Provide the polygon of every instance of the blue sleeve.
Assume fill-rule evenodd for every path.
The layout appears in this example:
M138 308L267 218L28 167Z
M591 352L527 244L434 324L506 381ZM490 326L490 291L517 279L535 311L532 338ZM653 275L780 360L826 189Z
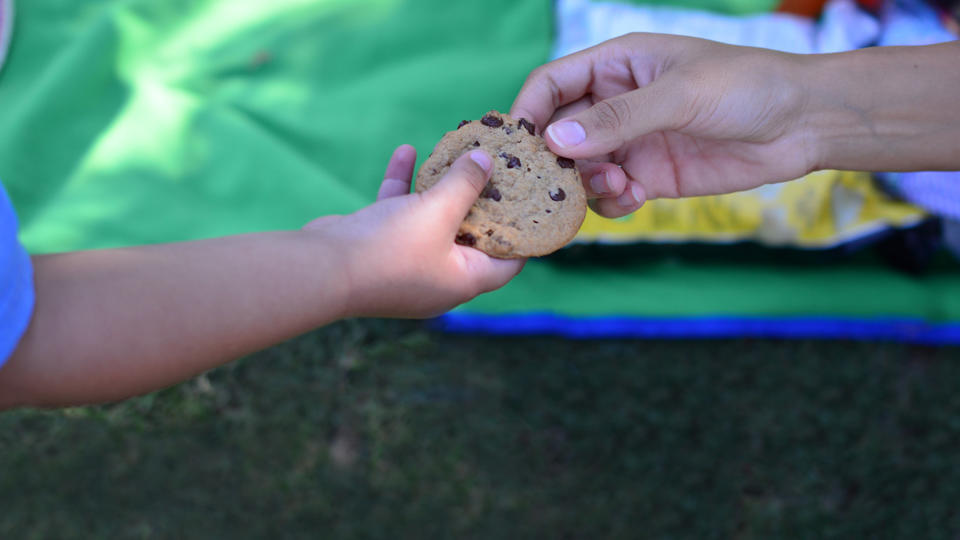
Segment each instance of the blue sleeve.
M31 261L25 249L17 238L18 228L15 212L4 188L0 183L0 367L11 355L29 324L34 305L33 271Z

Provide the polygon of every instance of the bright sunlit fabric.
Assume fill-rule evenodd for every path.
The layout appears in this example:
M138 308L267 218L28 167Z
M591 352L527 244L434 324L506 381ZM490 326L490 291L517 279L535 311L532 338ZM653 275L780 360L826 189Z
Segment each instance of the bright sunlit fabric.
M0 184L0 367L12 353L28 325L34 304L34 296L31 261L26 251L17 238L17 220L14 210L5 190Z
M239 2L235 0L31 0L17 3L17 26L7 63L0 77L0 173L17 208L20 241L30 252L43 253L178 241L263 230L294 229L321 215L350 213L374 201L390 153L402 142L416 146L421 163L444 132L493 108L506 112L530 71L548 60L556 42L553 0L461 2L434 0L285 0L273 2ZM866 250L851 258L818 250L741 252L736 245L709 246L598 241L530 262L508 286L478 298L454 312L448 321L467 331L555 332L571 335L737 336L754 335L857 337L881 335L919 342L960 342L960 271L949 257L939 261L923 276L903 275ZM872 213L874 198L859 198L858 182L823 182L820 193L841 193L844 207ZM764 11L765 0L669 0L670 5L723 4L722 14ZM781 237L798 226L791 214L773 215L765 222L785 226L764 232ZM829 208L827 224L854 223L865 214ZM811 239L835 236L815 228ZM754 218L765 214L751 205Z

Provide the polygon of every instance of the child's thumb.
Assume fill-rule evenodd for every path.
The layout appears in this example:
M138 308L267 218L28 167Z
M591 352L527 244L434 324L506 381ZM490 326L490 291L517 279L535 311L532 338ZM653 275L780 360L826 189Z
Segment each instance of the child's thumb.
M454 161L449 170L439 182L428 190L424 195L428 200L435 201L441 208L444 215L444 221L450 224L459 226L473 204L482 192L488 181L492 167L492 159L487 153L481 150L473 150Z

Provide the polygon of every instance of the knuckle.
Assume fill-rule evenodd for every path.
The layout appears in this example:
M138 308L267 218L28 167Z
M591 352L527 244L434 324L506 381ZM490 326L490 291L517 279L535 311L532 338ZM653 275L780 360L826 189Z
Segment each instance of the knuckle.
M596 127L602 130L613 131L618 131L627 125L630 122L631 112L629 104L622 98L613 98L597 103L594 107L594 122Z
M620 53L628 57L637 54L637 51L641 51L649 47L655 40L656 35L644 32L634 31L623 35L614 40L616 44L620 49Z
M553 64L546 64L538 67L529 74L524 84L524 89L530 89L536 93L549 95L552 104L556 107L561 97L561 90L553 75Z
M542 79L545 75L547 69L546 65L541 65L531 71L527 77L525 82L528 84Z

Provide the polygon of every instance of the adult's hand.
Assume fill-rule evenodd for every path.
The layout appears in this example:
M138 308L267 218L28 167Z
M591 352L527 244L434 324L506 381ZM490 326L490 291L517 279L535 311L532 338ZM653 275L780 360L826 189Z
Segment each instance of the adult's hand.
M819 168L854 168L866 170L891 170L960 168L960 110L953 101L960 88L960 43L923 47L887 47L829 55L795 55L763 49L733 46L694 38L651 34L629 34L547 64L532 72L514 102L510 115L527 118L546 128L544 135L553 152L578 160L595 211L612 218L635 211L647 198L688 196L725 193L796 178Z

